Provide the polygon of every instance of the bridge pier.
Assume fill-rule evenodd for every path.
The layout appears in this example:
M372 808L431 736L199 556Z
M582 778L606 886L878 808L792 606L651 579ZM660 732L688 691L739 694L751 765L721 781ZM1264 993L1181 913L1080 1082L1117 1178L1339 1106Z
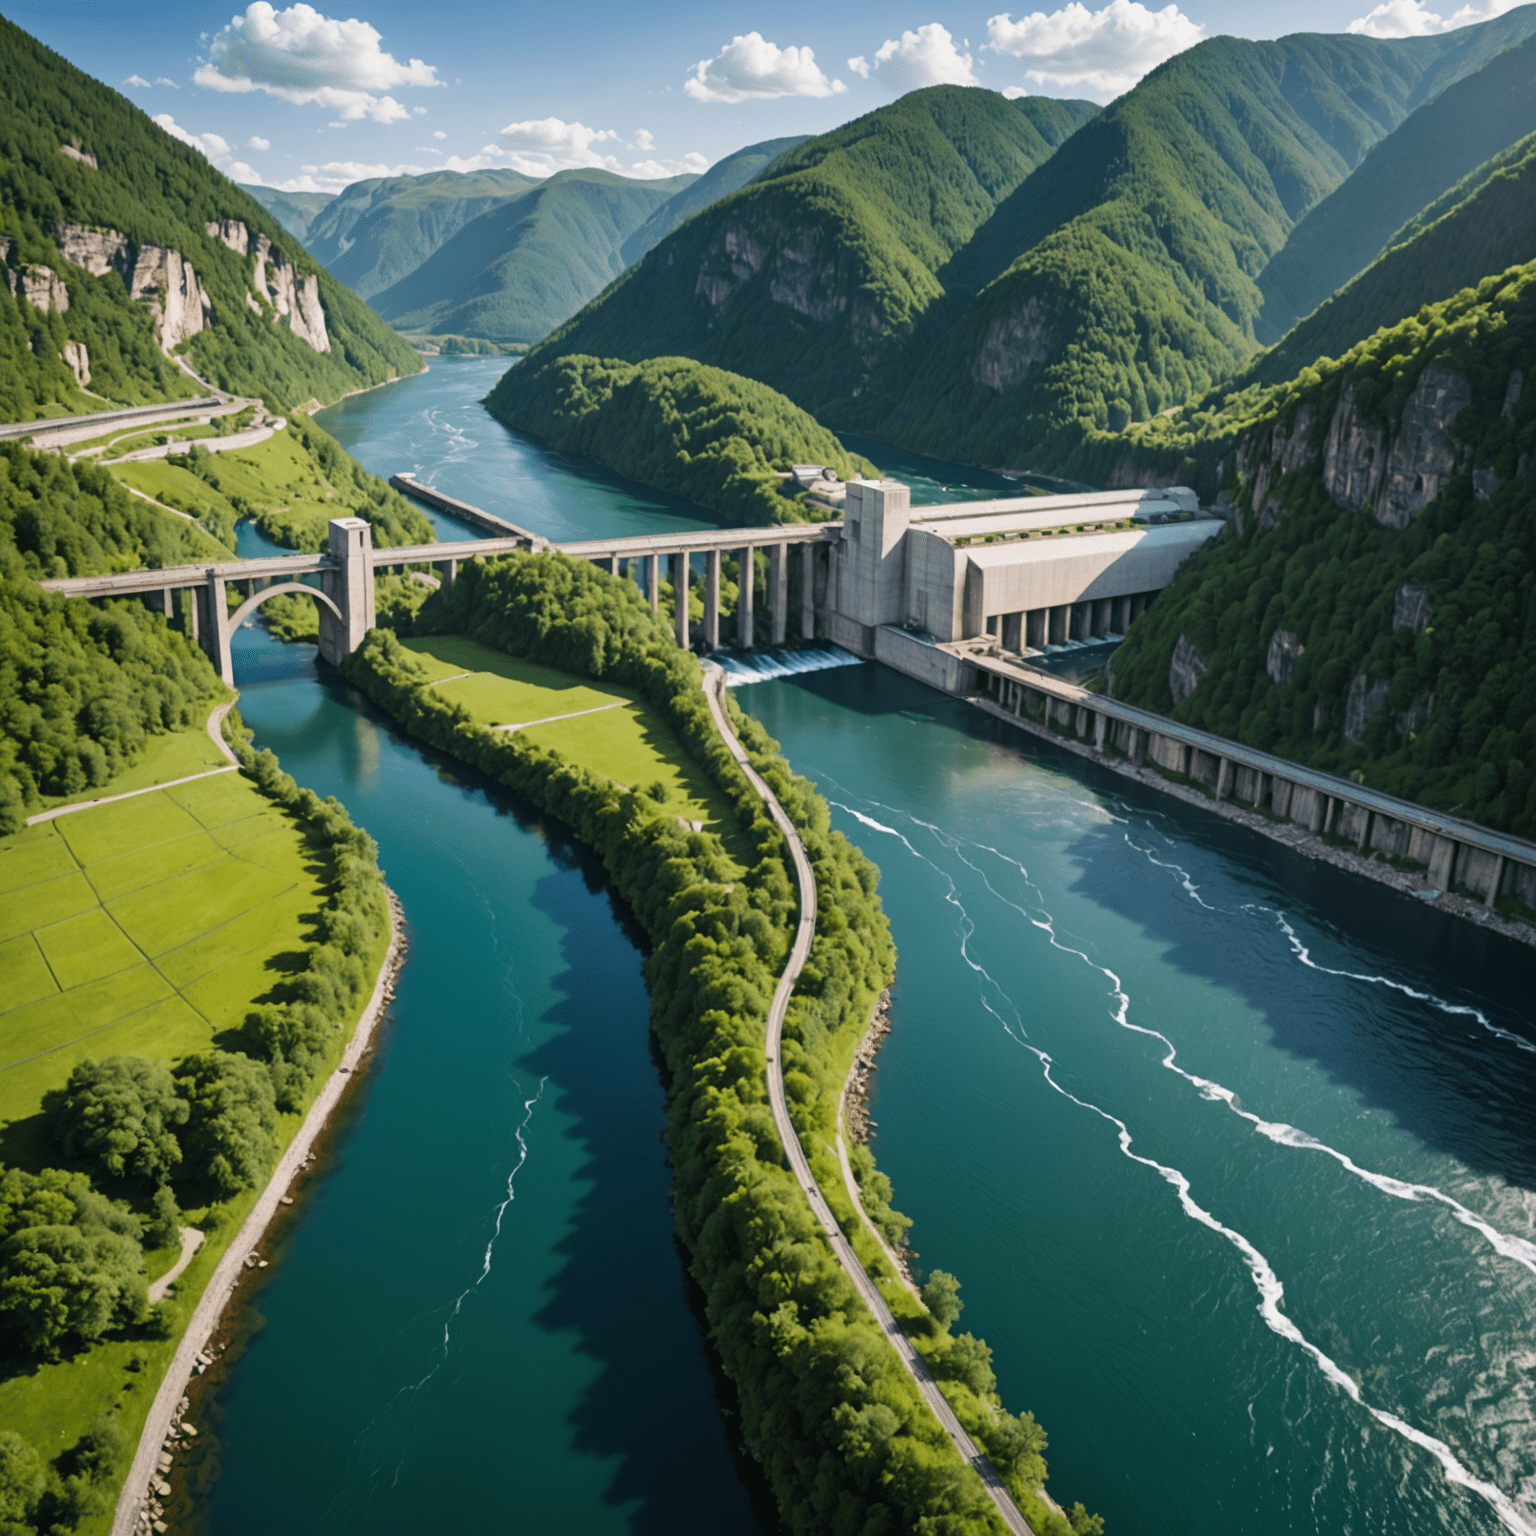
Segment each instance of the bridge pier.
M375 588L370 524L361 518L338 518L329 523L329 552L332 567L321 573L321 588L340 612L339 620L323 603L319 607L321 657L336 666L360 646L368 631L376 625Z
M680 551L672 555L672 576L674 588L674 618L677 643L684 649L689 649L689 557L686 551Z
M815 546L810 543L802 544L802 584L801 629L802 640L808 644L816 639L815 620Z
M737 645L743 649L751 649L754 643L755 558L753 545L746 545L738 553Z
M706 651L713 651L719 649L719 623L721 564L722 555L719 548L707 550L704 609L704 633L703 640Z
M773 543L768 550L768 592L770 612L771 643L774 647L784 646L787 630L787 570L786 551L783 543Z
M646 559L647 583L647 592L653 615L659 614L660 589L660 555L650 554Z

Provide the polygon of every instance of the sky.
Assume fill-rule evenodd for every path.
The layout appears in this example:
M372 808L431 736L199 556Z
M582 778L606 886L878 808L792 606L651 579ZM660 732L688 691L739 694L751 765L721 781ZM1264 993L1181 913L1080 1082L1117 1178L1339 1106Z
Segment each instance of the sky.
M1298 31L1355 32L1384 37L1420 36L1485 20L1514 8L1514 0L1285 0L1185 0L1159 8L1128 0L995 12L996 0L781 1L774 5L624 0L486 5L463 0L320 0L319 5L217 0L11 0L5 14L79 67L114 86L236 180L328 194L369 176L506 167L537 177L576 166L600 166L636 178L698 173L737 148L766 139L826 131L919 86L939 83L1108 102L1174 53L1221 33L1264 39Z

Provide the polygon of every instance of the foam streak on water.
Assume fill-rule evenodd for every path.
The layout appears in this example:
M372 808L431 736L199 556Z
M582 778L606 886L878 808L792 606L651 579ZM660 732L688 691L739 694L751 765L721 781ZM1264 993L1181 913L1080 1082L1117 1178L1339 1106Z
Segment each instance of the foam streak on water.
M961 952L967 966L985 978L1014 1017L1011 1024L982 992L981 1005L1040 1062L1043 1078L1056 1093L1115 1126L1122 1155L1154 1171L1176 1190L1185 1215L1226 1239L1240 1253L1259 1294L1259 1314L1272 1332L1303 1350L1323 1375L1377 1421L1435 1458L1447 1480L1483 1497L1514 1536L1536 1536L1502 1488L1473 1475L1446 1443L1390 1412L1366 1402L1356 1381L1282 1311L1284 1287L1265 1255L1247 1237L1222 1222L1193 1198L1189 1179L1179 1170L1133 1151L1133 1138L1124 1120L1065 1088L1052 1076L1053 1058L1028 1040L1016 1003L966 947L976 931L952 878L934 861L923 855L901 831L841 802L831 802L873 830L893 837L945 878L950 889L945 899L960 911L963 922ZM1168 1050L1162 1064L1190 1082L1208 1098L1221 1101L1278 1145L1325 1152L1371 1185L1400 1199L1436 1199L1451 1208L1459 1221L1481 1233L1498 1252L1536 1271L1536 1245L1499 1232L1458 1202L1431 1186L1407 1184L1360 1168L1351 1159L1293 1127L1265 1121L1238 1106L1233 1092L1176 1066L1176 1050L1164 1034L1129 1022L1130 999L1116 974L1058 937L1052 915L1041 906L1033 914L997 891L981 868L963 855L960 839L912 815L904 816L912 824L923 827L981 877L989 892L1045 934L1052 947L1079 959L1108 979L1116 1006L1112 1016L1120 1027L1158 1039ZM1038 899L1040 892L1023 864L991 847L987 849L1018 869ZM1184 871L1178 869L1188 893L1209 909ZM899 816L906 814L882 805L881 809Z

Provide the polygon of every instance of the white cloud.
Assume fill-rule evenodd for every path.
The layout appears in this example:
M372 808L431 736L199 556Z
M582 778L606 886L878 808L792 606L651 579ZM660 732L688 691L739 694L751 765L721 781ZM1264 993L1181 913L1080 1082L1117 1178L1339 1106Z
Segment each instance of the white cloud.
M269 151L271 147L270 141L260 136L252 136L246 141L245 148L259 152Z
M815 63L812 48L791 46L781 49L756 31L735 37L715 58L698 61L684 86L686 93L698 101L739 102L748 99L769 99L787 96L823 97L844 92L848 87L840 80L830 80Z
M1447 31L1493 19L1514 8L1521 0L1486 0L1481 4L1467 4L1446 18L1431 10L1424 0L1385 0L1367 14L1351 22L1346 30L1350 33L1380 38L1397 38L1427 35Z
M334 161L321 164L306 164L301 167L303 175L271 184L278 190L289 192L315 192L336 194L356 181L422 174L439 167L426 167L409 164L393 165L348 161Z
M433 133L433 137L440 141L446 140L447 136L446 132L442 130L435 130Z
M701 153L693 151L678 159L649 159L633 163L623 174L639 179L656 179L685 174L699 175L708 169L711 162Z
M935 21L903 34L899 40L887 40L875 54L872 64L862 56L848 60L849 69L867 79L873 71L886 84L898 93L938 84L976 86L980 84L974 73L972 55L958 51L950 31Z
M179 89L177 82L167 77L162 76L155 79L154 84L157 86L162 86L174 89Z
M212 132L193 134L176 123L172 115L162 113L153 119L168 134L197 150L216 167L233 180L243 182L256 182L262 180L251 166L244 161L236 159L230 145L222 136Z
M120 83L125 86L131 86L139 88L150 88L150 82L137 74L132 74Z
M1113 0L1096 12L1075 1L1051 13L1036 12L1015 22L1007 12L988 19L989 48L1027 62L1027 78L1042 88L1076 91L1105 101L1125 92L1154 67L1203 39L1205 29L1172 5L1153 12L1135 0Z
M619 141L619 135L611 129L598 130L551 116L544 119L512 123L501 131L504 151L512 168L531 176L546 176L564 168L593 167L618 171L622 168L614 155L597 151L593 145Z
M654 136L649 130L640 129L636 131L635 148L643 152L648 152L654 148Z
M242 93L259 91L295 104L317 104L336 111L344 122L366 118L385 123L407 118L409 110L384 92L399 86L438 86L435 68L416 58L402 63L380 47L381 34L364 20L332 20L303 2L278 12L267 0L253 0L243 16L237 16L209 42L209 57L194 74L196 84L223 92Z
M1003 88L1001 93L1005 99L1012 100L1024 98L1030 94L1026 87L1014 85Z

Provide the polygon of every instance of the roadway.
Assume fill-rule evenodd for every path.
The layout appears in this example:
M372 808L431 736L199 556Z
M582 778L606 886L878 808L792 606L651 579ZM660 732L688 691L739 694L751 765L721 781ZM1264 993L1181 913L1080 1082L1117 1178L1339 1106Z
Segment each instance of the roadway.
M803 843L774 793L752 766L729 723L724 705L725 673L715 666L706 670L705 691L716 729L782 832L793 858L800 898L800 916L792 949L769 1009L766 1039L767 1078L774 1124L795 1179L800 1186L837 1259L963 1460L977 1472L1006 1526L1018 1536L1035 1536L994 1467L969 1437L936 1382L837 1224L814 1176L788 1113L780 1059L782 1030L793 989L808 960L815 933L817 902L814 876Z

